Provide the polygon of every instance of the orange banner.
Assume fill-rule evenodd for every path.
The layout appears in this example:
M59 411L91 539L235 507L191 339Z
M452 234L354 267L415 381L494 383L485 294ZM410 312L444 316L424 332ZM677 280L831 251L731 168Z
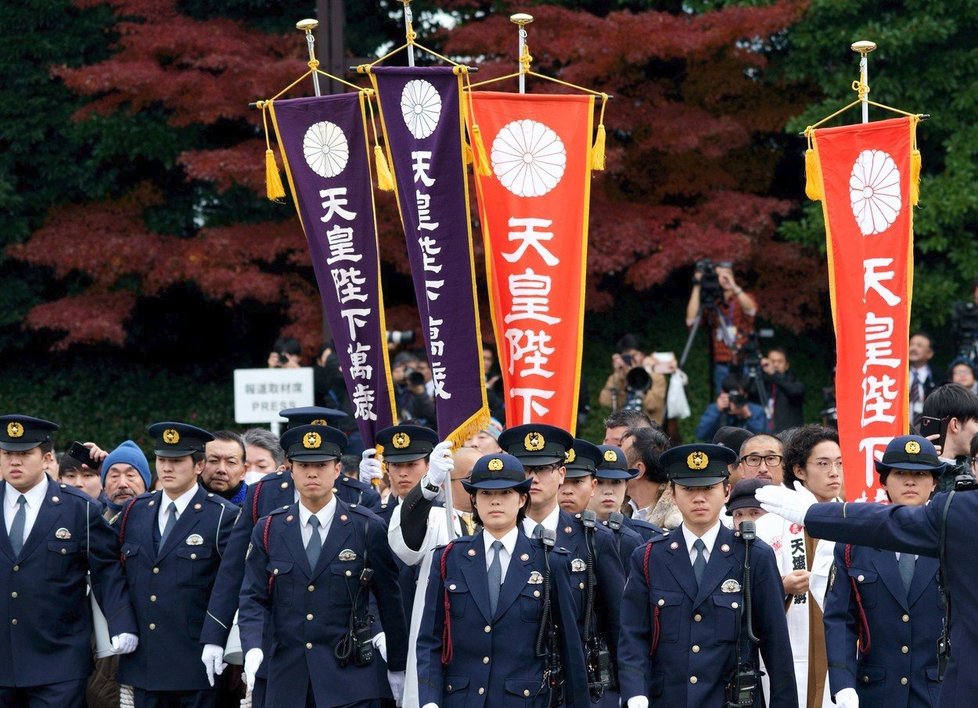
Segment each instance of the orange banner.
M908 345L913 266L912 234L913 224L912 206L916 203L916 175L911 174L916 118L905 118L814 131L813 140L816 173L809 172L809 196L821 198L826 228L831 300L837 345L836 398L847 500L874 501L886 499L879 486L873 463L891 438L909 432L908 387Z
M469 129L478 124L492 174L484 177L476 169L476 184L485 249L492 315L506 395L506 425L511 426L532 422L552 424L574 433L576 429L582 345L582 334L588 224L593 97L572 95L526 95L492 92L473 92Z

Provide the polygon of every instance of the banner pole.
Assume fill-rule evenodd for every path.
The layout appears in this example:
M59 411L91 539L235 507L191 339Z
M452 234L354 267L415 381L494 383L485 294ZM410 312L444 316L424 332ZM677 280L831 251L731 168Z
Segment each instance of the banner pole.
M414 40L416 36L413 27L413 14L410 7L411 0L401 0L404 7L404 14L405 34L407 45L407 58L409 67L415 67Z
M318 73L318 62L315 56L315 39L312 31L319 26L318 20L312 19L305 19L296 23L296 28L304 32L307 44L309 57L309 65L312 70L312 77L315 97L321 96L321 92Z
M858 91L859 98L862 103L862 123L868 123L869 119L868 108L869 110L868 99L869 90L868 77L868 54L877 48L877 43L867 40L855 41L851 46L852 51L859 53L860 57L859 67L860 71L860 78L858 82L854 83L854 88Z
M532 23L533 17L526 13L517 13L510 16L510 21L518 26L519 30L518 37L518 82L519 86L518 90L520 94L525 94L525 75L529 68L531 59L526 41L527 37L526 25Z

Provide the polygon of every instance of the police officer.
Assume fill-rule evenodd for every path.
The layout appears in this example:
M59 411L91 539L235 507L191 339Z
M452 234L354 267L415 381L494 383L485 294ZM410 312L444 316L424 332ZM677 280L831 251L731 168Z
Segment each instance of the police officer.
M913 708L933 708L937 705L940 689L935 648L943 619L938 588L938 563L936 559L848 544L837 544L825 605L824 618L830 687L840 708L856 708L860 706L907 706ZM934 447L925 437L910 435L896 437L887 446L881 460L874 464L891 503L918 506L925 505L937 486L945 464L939 460Z
M428 470L430 460L433 456L442 459L451 448L451 443L447 441L439 443L438 435L434 430L420 425L405 424L388 427L378 432L374 441L382 451L382 461L376 457L379 448L369 448L363 451L359 470L361 482L368 484L373 480L380 479L386 471L390 481L391 493L388 501L382 503L376 513L389 525L394 508L417 486Z
M556 533L556 546L569 550L570 574L577 614L579 634L583 637L597 637L607 646L612 658L616 655L621 617L621 601L624 579L622 564L615 550L612 533L600 524L592 526L561 509L557 502L558 491L565 474L565 459L575 440L569 433L556 427L542 424L527 424L508 429L500 435L499 444L508 453L519 459L531 484L529 490L530 501L521 527L529 537L540 537L544 529ZM593 599L593 616L588 618L588 598Z
M375 597L387 643L390 690L398 700L402 692L406 651L406 629L394 561L388 546L385 526L371 511L338 500L333 490L346 437L336 429L313 424L289 429L282 438L300 500L261 519L254 529L241 594L239 619L247 685L253 687L258 665L268 661L265 705L278 707L325 706L375 706L389 692L377 679L367 604L369 593ZM266 658L263 647L272 647Z
M679 527L652 540L634 552L622 607L623 619L619 653L621 693L629 708L722 706L727 699L726 685L738 669L738 654L745 670L756 670L757 646L745 639L749 619L773 686L767 705L773 708L798 707L790 645L783 608L784 593L772 549L758 539L750 544L752 618L744 616L744 541L719 521L727 491L728 466L737 460L736 452L719 445L699 444L674 447L663 454L660 461L668 474L683 521ZM765 705L758 689L753 695L753 706Z
M349 504L355 504L366 507L376 512L380 510L381 502L379 493L368 483L361 482L356 476L350 476L345 470L338 476L335 492L338 498ZM278 414L288 420L287 428L305 425L328 425L338 428L339 421L349 416L341 410L315 406L284 409Z
M418 644L418 667L420 702L424 708L515 706L545 708L551 704L550 674L558 657L562 663L563 691L567 706L588 706L581 641L577 628L566 550L547 550L541 541L528 538L518 527L528 503L528 491L532 482L515 456L500 453L483 456L475 464L470 479L463 482L482 530L434 550Z
M625 453L619 447L610 445L599 445L600 456L595 469L596 485L595 493L588 506L597 513L599 519L614 530L619 526L632 532L639 536L643 542L648 540L654 536L663 534L664 530L648 522L624 516L620 511L623 506L627 487L627 482L637 476L639 470L629 467ZM622 562L628 565L628 555Z
M86 681L92 669L91 637L92 629L86 578L90 570L93 591L108 622L113 647L118 654L134 651L138 644L136 623L126 591L124 576L118 562L118 540L103 518L101 505L76 489L53 482L47 473L55 464L51 434L59 428L56 424L22 414L0 416L0 514L0 615L6 630L0 645L0 706L53 706L79 708L85 704Z
M147 429L154 442L156 471L163 490L138 496L127 504L117 522L123 563L142 639L137 651L120 659L118 682L133 686L134 704L148 708L214 706L216 698L212 675L208 675L197 659L201 630L210 593L227 540L238 513L238 507L210 492L198 483L203 466L205 444L214 438L210 433L195 426L178 422L159 422Z

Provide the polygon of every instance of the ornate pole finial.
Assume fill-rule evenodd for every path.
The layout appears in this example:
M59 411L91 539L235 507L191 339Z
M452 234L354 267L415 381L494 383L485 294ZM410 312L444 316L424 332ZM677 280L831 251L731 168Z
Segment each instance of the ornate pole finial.
M404 6L404 12L405 34L407 46L408 65L412 67L415 66L414 43L416 39L417 35L413 28L413 14L410 6L411 0L400 0Z
M525 75L530 69L530 65L532 61L527 42L527 34L526 25L532 23L533 19L532 15L525 13L517 13L510 16L510 21L518 26L519 30L518 58L519 86L519 93L525 93Z
M296 23L296 28L300 31L304 32L307 44L309 57L308 65L312 71L312 76L315 96L321 96L321 92L317 70L319 63L315 56L315 38L312 31L319 27L319 21L315 19L303 19Z
M860 76L859 80L853 82L852 87L857 93L860 101L862 101L862 123L869 123L868 112L868 95L870 91L868 80L868 60L867 55L877 48L877 43L867 40L860 40L851 44L851 50L860 55Z

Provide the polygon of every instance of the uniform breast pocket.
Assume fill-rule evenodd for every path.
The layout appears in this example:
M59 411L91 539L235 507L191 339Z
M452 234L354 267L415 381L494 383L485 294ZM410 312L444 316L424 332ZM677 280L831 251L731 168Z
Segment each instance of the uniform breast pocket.
M48 554L47 555L47 570L50 576L59 578L68 573L72 565L78 562L79 544L75 541L54 540L47 543Z
M276 605L291 606L293 602L293 580L292 576L293 562L270 559L266 566L266 570L273 600Z
M739 593L713 595L715 637L718 642L736 642L737 634L736 620L742 606L742 599Z
M340 603L347 606L351 605L357 590L364 567L361 561L342 561L331 563L329 567L331 600L335 603Z
M878 575L876 572L852 567L849 571L849 576L854 583L856 588L860 595L863 606L868 608L876 606L878 599L879 588Z
M178 570L177 578L181 585L200 587L206 587L210 585L214 575L211 568L212 549L202 546L188 546L175 549L174 554L177 560Z
M683 593L679 592L658 590L653 588L650 594L651 611L652 618L658 611L659 631L659 643L673 643L678 641L683 599Z
M542 593L542 585L532 585L528 584L521 590L519 600L522 621L535 624L539 623L542 615L543 600Z
M464 616L470 600L470 595L466 582L460 579L452 579L450 578L445 581L444 588L448 592L452 618L460 618Z

